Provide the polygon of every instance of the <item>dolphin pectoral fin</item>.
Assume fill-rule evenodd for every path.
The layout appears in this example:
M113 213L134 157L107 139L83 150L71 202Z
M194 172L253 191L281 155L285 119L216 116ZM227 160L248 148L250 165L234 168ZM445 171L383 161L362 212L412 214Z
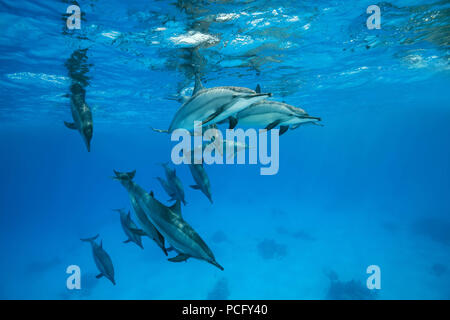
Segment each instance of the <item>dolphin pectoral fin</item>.
M199 190L200 188L200 186L196 185L191 185L190 187L196 190Z
M280 120L277 120L271 123L264 129L269 130L270 130L276 127L280 122Z
M80 239L81 241L86 242L91 242L95 240L99 237L99 234L96 235L96 236L88 238L84 238Z
M231 116L229 118L229 129L234 129L238 122L238 121L235 117Z
M280 136L286 132L287 130L288 132L289 126L283 125L284 126L280 126L279 136Z
M210 262L210 263L218 268L222 271L225 269L220 265L220 264L215 261L214 261Z
M170 248L166 248L167 253L168 252L175 251L177 250L172 246L168 247Z
M96 278L99 279L102 277L103 277L103 273L101 273L97 275Z
M76 130L77 128L75 124L76 123L71 123L64 121L64 124L67 128L71 129Z
M134 228L130 228L130 229L134 234L142 236L146 236L147 235L143 230Z
M203 126L214 119L215 118L220 114L222 113L222 108L219 109L209 116L203 121L202 122L202 126Z
M167 259L169 260L167 261L174 262L179 262L186 261L190 256L186 254L181 253L179 254L175 257Z
M124 241L122 242L124 243L128 243L132 240L128 239Z

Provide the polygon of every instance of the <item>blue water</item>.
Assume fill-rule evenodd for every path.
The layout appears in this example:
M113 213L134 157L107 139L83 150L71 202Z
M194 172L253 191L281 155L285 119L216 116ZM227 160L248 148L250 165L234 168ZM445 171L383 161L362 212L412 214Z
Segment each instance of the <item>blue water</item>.
M450 7L448 1L405 0L381 3L381 30L366 29L368 1L198 1L78 1L83 15L81 30L68 31L65 27L65 13L70 1L0 1L0 148L1 152L0 233L0 299L450 299L450 110L449 43ZM167 135L152 132L149 127L167 128L183 96L192 92L194 72L200 72L206 87L230 85L254 88L257 84L273 94L273 98L305 109L309 114L322 117L323 127L305 126L280 136L280 165L278 175L260 176L259 165L205 165L211 183L213 204L200 192L188 187L195 183L186 165L175 166L185 188L187 204L182 210L184 217L203 238L225 270L220 270L203 261L190 259L185 263L170 263L151 239L143 238L144 251L133 243L122 243L126 238L114 208L132 209L125 189L110 177L115 169L121 171L137 170L135 181L168 205L168 197L155 178L164 174L158 163L169 161L172 144ZM87 48L85 68L76 76L85 80L86 100L94 116L94 134L89 154L78 132L65 128L62 121L72 121L68 94L71 81L66 62L74 51ZM78 240L98 234L114 264L117 286L98 275L89 244ZM66 289L66 267L77 264L81 270L81 290ZM381 289L368 290L366 285L368 265L379 265L381 272ZM191 48L199 45L198 54L193 54Z

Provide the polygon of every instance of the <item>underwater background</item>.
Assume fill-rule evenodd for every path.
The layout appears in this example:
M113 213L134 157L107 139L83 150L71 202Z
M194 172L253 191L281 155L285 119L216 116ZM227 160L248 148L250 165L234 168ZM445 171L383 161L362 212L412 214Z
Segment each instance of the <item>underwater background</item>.
M449 55L450 33L450 2L403 0L389 2L355 1L117 1L26 1L0 0L0 171L0 299L450 299L450 77ZM135 181L166 204L169 198L155 178L165 173L159 163L170 161L171 143L168 136L154 132L149 127L167 128L183 97L192 93L194 74L200 72L205 87L229 85L253 88L258 84L276 100L292 104L322 118L323 127L305 126L280 136L280 171L274 176L260 176L260 165L205 165L211 184L213 204L200 192L189 187L195 183L186 165L173 166L183 183L188 205L182 207L183 216L209 245L224 272L200 260L190 259L185 263L170 263L153 241L143 236L144 250L126 240L116 208L132 210L127 193L120 184L112 180L113 170L136 171ZM67 93L74 78L85 85L87 103L92 109L94 130L90 153L78 133L65 127L62 121L72 121ZM116 286L104 278L98 279L90 245L79 240L98 234L111 258L116 272ZM81 30L66 29L66 8L77 3L82 11ZM66 289L66 267L77 264L81 270L81 290ZM368 265L378 265L381 270L381 290L368 290L366 284ZM381 8L381 29L367 30L367 6L374 4ZM70 60L75 52L83 56L76 62Z

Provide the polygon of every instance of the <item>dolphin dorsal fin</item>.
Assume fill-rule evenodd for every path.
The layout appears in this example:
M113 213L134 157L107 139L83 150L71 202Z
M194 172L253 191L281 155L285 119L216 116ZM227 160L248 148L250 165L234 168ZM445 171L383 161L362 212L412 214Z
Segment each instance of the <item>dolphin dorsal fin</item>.
M194 95L199 91L203 89L203 86L201 82L200 76L199 76L197 72L195 75L195 84L193 92L192 96L193 95Z
M255 89L256 94L257 93L261 93L261 88L259 84L258 83Z
M169 209L173 212L177 214L180 218L182 218L181 211L181 204L180 200L177 200L174 205L172 205Z

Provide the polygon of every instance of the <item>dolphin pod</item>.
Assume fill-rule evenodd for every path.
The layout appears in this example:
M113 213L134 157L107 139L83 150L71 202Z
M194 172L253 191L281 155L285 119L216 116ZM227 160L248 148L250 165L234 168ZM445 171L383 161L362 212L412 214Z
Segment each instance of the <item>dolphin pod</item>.
M173 206L167 207L156 199L152 191L148 193L133 181L135 175L135 171L131 172L122 172L114 171L116 178L129 193L139 194L135 199L151 222L155 226L158 231L178 254L177 256L169 259L169 261L174 262L186 261L187 259L192 258L203 260L213 265L222 270L224 269L216 260L213 253L198 234L183 218L181 214L181 209L180 200L177 200Z
M199 77L196 73L195 80L195 85L192 96L186 99L182 106L176 112L171 122L168 130L151 128L155 131L163 133L171 133L177 129L185 129L192 132L196 129L195 122L199 122L201 126L209 125L213 125L228 119L234 119L232 116L254 103L265 99L273 95L270 93L265 93L257 92L248 88L231 86L225 86L209 88L204 88Z
M121 182L128 192L131 204L133 208L136 215L137 220L142 229L143 230L131 230L134 232L142 235L146 235L150 237L163 251L166 256L168 255L165 247L164 238L161 234L155 227L149 219L146 213L147 206L146 199L147 193L140 187L132 181L135 175L135 171L127 173L122 173L114 171L115 175L113 179ZM129 179L130 183L123 183Z
M164 190L170 197L169 201L176 201L173 205L167 206L156 199L153 191L148 192L133 181L137 170L126 172L114 171L113 179L120 182L127 192L136 218L137 224L131 219L131 215L122 209L114 210L120 213L120 223L127 237L124 243L133 242L143 249L141 236L147 236L157 244L167 257L169 251L175 251L177 255L167 259L171 262L182 262L192 258L205 261L221 270L225 269L217 262L213 253L197 232L184 219L181 212L181 202L186 206L184 188L174 169L170 168L168 163L164 163L165 179L157 177ZM201 127L217 128L217 124L229 123L229 128L233 129L236 125L269 130L279 127L279 135L307 124L320 125L321 118L311 116L303 109L281 102L268 100L272 93L262 93L259 85L253 90L241 87L216 87L204 89L197 74L193 93L174 115L168 130L152 129L158 132L171 133L177 129L187 129L192 135L196 128L194 122L199 122ZM68 128L79 130L89 152L93 129L91 112L85 101L85 92L82 86L74 82L71 88L71 108L74 123L64 123ZM97 278L106 277L115 285L114 270L111 259L102 246L96 243L97 236L81 240L91 243L95 263L100 272ZM195 149L184 155L191 158L190 171L195 183L189 187L201 191L213 204L210 181L202 163L194 163ZM248 144L235 141L212 139L210 143L204 143L199 147L202 155L205 148L210 144L221 145L225 149L233 149L232 157L242 150L249 149ZM166 243L171 245L166 249Z
M101 241L99 246L95 241L99 236L98 233L96 236L89 238L81 239L81 241L90 243L92 248L93 255L95 263L100 272L96 277L98 279L104 276L108 279L115 285L114 274L114 268L110 257L107 252L103 248Z

